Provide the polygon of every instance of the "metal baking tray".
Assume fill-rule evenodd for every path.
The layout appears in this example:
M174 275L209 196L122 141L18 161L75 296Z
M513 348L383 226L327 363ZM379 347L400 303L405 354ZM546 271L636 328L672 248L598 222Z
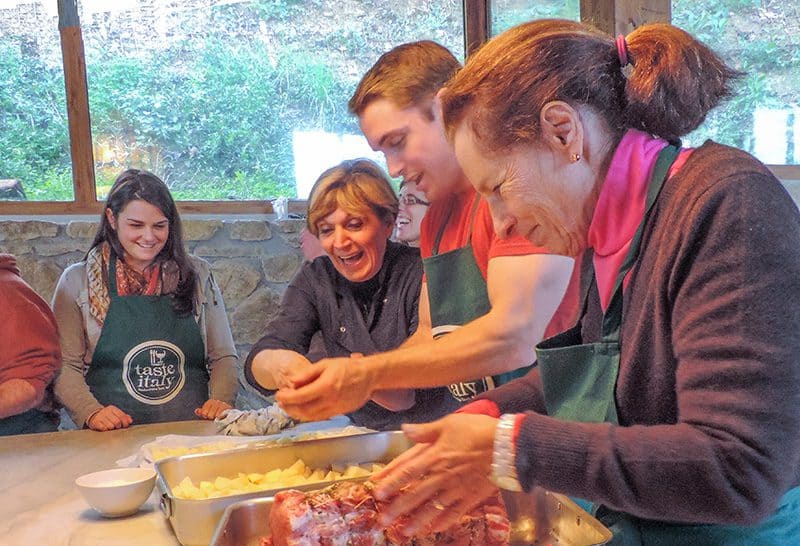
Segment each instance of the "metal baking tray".
M589 546L606 544L612 537L612 533L597 520L564 495L553 493L541 488L535 488L529 493L515 493L502 490L512 527L510 546L548 545L569 546ZM240 501L227 507L212 538L211 546L258 546L260 538L270 534L269 515L274 499L270 497Z
M241 500L274 495L278 490L267 490L202 500L179 499L173 496L172 489L186 477L190 477L196 484L203 480L212 480L218 476L235 476L238 472L249 473L256 472L263 473L276 468L287 468L300 457L310 467L324 468L333 465L342 465L375 462L387 463L410 447L410 443L400 431L392 431L302 441L291 444L240 449L217 453L195 454L166 459L156 462L157 483L161 494L160 507L168 519L179 542L185 546L207 546L211 540L214 530L226 507ZM318 489L334 482L319 482L294 489Z

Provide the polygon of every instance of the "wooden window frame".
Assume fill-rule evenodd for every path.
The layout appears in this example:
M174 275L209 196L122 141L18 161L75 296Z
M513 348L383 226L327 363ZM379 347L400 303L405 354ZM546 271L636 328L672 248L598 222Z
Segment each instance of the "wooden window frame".
M104 203L97 200L84 50L76 0L57 0L64 71L74 192L74 200L61 202L45 201L0 201L0 215L51 215L100 214ZM671 0L580 0L580 20L590 20L610 34L626 33L639 24L654 20L669 21L671 17ZM491 0L463 0L464 38L467 57L491 36ZM273 212L269 201L178 201L180 213L215 214L268 214ZM767 165L781 180L800 180L800 165ZM289 212L305 213L306 200L289 200Z

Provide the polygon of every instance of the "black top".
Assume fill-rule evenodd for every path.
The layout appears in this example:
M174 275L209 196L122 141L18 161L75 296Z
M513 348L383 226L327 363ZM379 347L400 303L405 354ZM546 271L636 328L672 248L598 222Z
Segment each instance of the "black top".
M244 366L245 377L250 384L264 394L273 394L257 383L252 373L252 361L255 354L265 349L286 349L306 355L313 335L321 331L327 357L349 357L351 353L372 354L396 348L416 330L418 322L417 310L422 278L422 265L417 249L389 242L385 253L383 266L376 276L363 283L352 283L339 274L328 257L323 256L303 265L285 291L279 314L269 325L266 333L251 349ZM405 411L393 412L371 402L349 415L355 424L379 430L396 429L401 423L433 421L459 407L445 388L432 389L416 389L416 405Z

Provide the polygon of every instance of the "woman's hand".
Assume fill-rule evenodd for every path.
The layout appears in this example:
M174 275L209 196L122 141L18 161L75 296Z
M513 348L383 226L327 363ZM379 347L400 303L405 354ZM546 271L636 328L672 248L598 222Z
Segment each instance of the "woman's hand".
M297 354L295 358L282 361L274 372L274 376L278 389L282 389L291 387L291 377L306 373L314 366L308 359L301 355Z
M498 419L483 415L452 414L430 424L402 426L406 436L418 444L396 459L373 477L377 482L375 497L388 503L381 511L382 524L388 525L407 514L408 520L401 530L407 537L420 533L443 531L457 522L459 518L498 489L489 479L492 461L494 437Z
M210 420L214 420L223 412L233 408L231 405L220 400L210 399L204 403L202 407L195 409L195 414L202 419Z
M252 361L251 370L256 381L264 388L274 390L291 387L290 376L306 373L313 365L306 357L294 351L277 349L265 349L256 354Z
M354 364L352 358L340 357L320 360L303 371L287 374L288 388L282 388L276 395L276 399L285 412L296 419L306 421L324 420L336 415L357 410L365 404L372 396L371 378L364 366Z
M133 421L132 417L114 405L108 405L90 416L86 423L89 428L96 431L107 431L117 429L126 428L130 426Z

